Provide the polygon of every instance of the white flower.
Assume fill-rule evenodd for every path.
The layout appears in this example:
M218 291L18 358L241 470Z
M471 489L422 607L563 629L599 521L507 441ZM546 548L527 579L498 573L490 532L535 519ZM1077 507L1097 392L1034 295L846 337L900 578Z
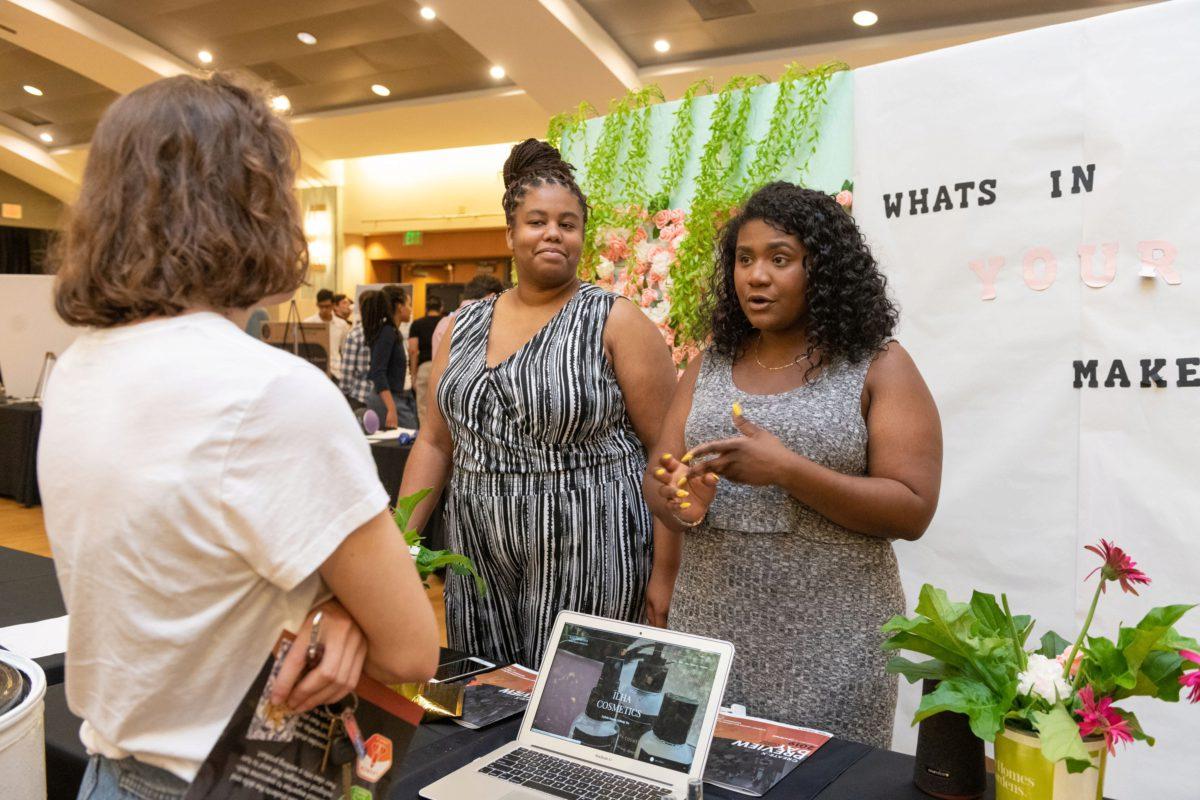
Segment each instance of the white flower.
M1035 653L1028 656L1027 670L1018 673L1018 693L1023 694L1034 694L1052 703L1070 696L1071 688L1063 676L1063 667L1057 660Z
M660 302L644 310L645 314L657 325L665 323L669 317L670 309L667 303Z
M606 280L611 279L613 276L615 268L613 262L603 257L601 257L596 269L597 277Z
M657 278L664 279L668 276L670 267L673 260L672 254L667 249L659 249L652 253L650 260L651 266L651 273Z
M633 249L633 252L635 260L643 263L648 262L653 254L652 251L659 246L648 241L637 242Z

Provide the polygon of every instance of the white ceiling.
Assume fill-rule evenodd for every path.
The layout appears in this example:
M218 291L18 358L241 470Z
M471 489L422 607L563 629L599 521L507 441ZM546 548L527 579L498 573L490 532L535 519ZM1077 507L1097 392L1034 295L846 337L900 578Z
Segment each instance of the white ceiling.
M841 0L424 0L437 11L436 21L422 20L418 0L82 0L0 0L0 168L58 198L70 201L81 174L91 129L111 98L158 78L199 69L194 51L211 49L215 66L249 69L275 82L289 97L308 184L335 181L329 162L368 156L509 142L544 134L549 116L586 100L599 109L628 89L655 82L672 98L697 79L711 77L718 84L734 74L778 75L791 60L811 64L838 59L854 67L1140 4L1109 0ZM863 5L880 14L877 26L859 29L849 19ZM20 87L31 79L45 83L45 96L32 99ZM375 81L394 87L393 96L381 99L369 91ZM316 35L319 44L306 47L294 38L302 30ZM489 65L502 65L508 74L498 81L485 73ZM47 146L36 139L40 131L53 132L58 142ZM672 41L665 55L652 48L658 36Z

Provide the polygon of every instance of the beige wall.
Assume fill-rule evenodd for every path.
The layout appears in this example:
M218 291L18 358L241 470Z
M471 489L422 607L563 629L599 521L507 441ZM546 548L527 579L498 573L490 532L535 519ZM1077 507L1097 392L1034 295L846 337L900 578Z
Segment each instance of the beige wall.
M511 148L511 143L482 146L397 154L331 162L341 179L344 194L342 227L346 233L371 235L412 230L430 231L504 227L501 199L503 194L502 168Z
M4 172L0 172L0 203L15 203L23 206L23 217L19 220L0 218L0 226L49 229L61 226L65 207L59 200Z

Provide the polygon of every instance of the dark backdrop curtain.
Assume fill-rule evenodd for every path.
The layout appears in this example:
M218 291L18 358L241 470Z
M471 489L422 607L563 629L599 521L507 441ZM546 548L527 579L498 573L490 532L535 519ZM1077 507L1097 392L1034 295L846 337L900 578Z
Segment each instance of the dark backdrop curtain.
M0 274L40 274L44 272L45 254L49 238L49 231L38 229L7 227L0 226Z

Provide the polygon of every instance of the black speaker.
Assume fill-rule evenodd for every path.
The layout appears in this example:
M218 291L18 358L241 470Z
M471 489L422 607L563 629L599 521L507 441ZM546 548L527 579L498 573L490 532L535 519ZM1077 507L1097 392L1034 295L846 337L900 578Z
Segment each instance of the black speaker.
M941 712L924 720L919 724L914 779L915 786L927 795L944 800L973 800L982 796L986 789L984 742L970 730L968 716L959 713ZM923 683L923 694L929 694L938 685L936 681L926 679Z

